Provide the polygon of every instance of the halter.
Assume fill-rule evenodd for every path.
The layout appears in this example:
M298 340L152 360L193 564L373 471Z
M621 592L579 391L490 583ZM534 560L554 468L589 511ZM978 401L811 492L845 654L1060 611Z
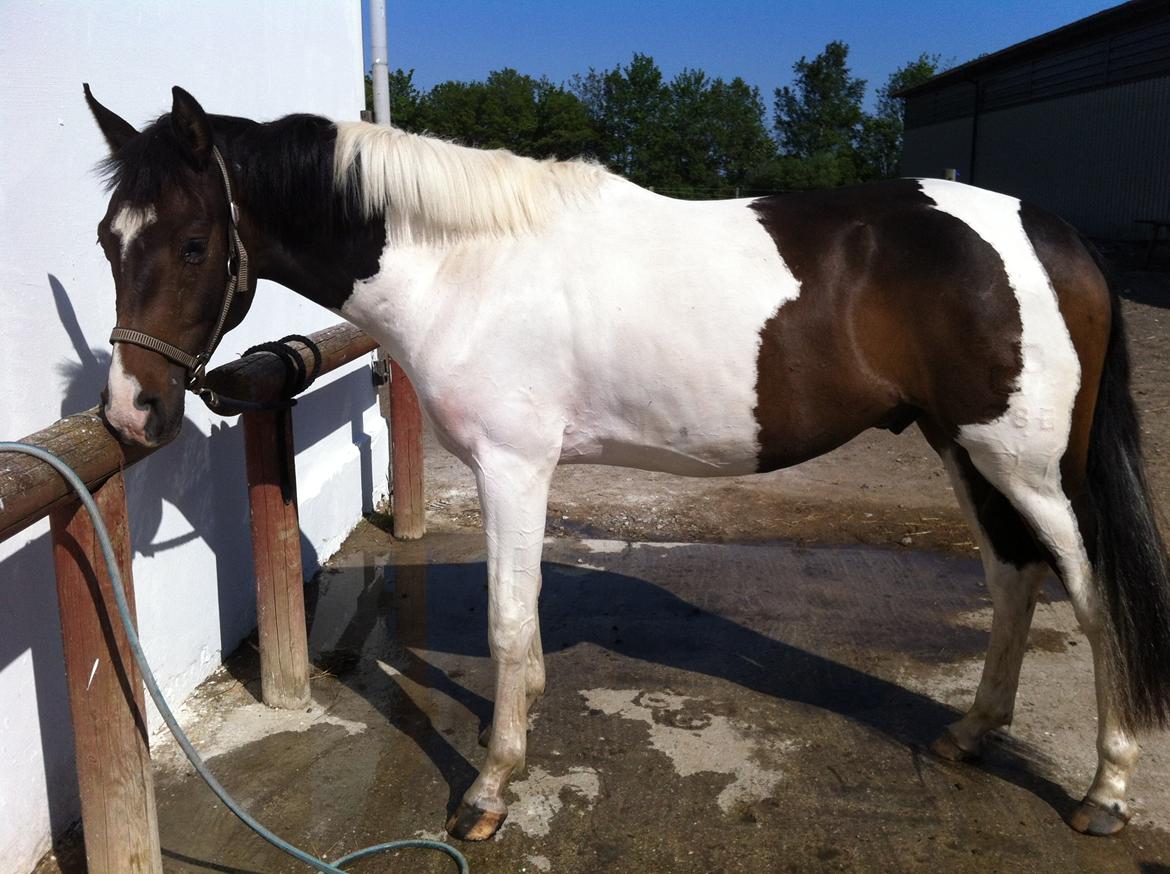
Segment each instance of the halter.
M240 287L247 288L248 276L248 256L238 232L238 208L233 198L230 180L224 159L217 147L212 146L212 154L221 172L229 206L229 241L232 248L226 265L229 278L221 311L203 353L192 355L167 342L137 330L117 327L111 332L110 344L126 343L148 349L160 355L190 372L186 388L200 394L206 374L206 366L221 340L224 328L231 306Z

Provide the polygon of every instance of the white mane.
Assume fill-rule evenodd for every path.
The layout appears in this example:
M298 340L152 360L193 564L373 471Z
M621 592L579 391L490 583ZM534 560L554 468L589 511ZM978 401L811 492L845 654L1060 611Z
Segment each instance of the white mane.
M358 200L366 217L385 212L391 232L400 240L433 243L448 242L479 235L510 236L539 229L562 208L592 196L608 173L603 167L583 161L533 160L502 150L482 150L458 146L433 137L413 134L391 127L358 122L336 124L334 185L345 194L356 185Z

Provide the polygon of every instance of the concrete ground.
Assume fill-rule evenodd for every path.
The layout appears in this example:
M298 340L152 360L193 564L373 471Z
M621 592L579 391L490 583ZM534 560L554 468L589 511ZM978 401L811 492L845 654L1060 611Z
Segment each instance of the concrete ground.
M1128 831L1113 840L1079 837L1061 821L1093 776L1094 711L1087 648L1057 587L1050 586L1036 616L1016 723L978 767L941 763L922 749L971 697L979 674L990 610L977 561L902 549L644 543L555 537L547 542L541 615L550 684L530 731L527 769L510 784L511 814L495 841L460 845L475 872L617 872L930 871L1170 872L1170 755L1164 742L1150 745L1132 788L1138 814ZM375 841L416 836L442 838L442 823L484 757L476 735L489 715L492 675L485 643L485 575L482 534L438 532L417 543L397 543L367 522L310 588L314 705L305 712L272 712L256 702L256 657L249 647L187 703L187 721L217 774L251 811L283 835L317 853L334 857ZM156 744L160 819L167 871L303 871L244 830L189 772L170 743ZM414 850L408 858L363 860L352 871L454 871L445 857Z

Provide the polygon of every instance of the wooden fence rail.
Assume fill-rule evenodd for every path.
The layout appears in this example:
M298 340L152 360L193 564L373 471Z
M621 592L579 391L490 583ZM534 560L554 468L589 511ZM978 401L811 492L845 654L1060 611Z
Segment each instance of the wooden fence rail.
M62 479L51 467L30 456L0 452L0 542L46 516L50 517L88 866L91 874L159 874L161 865L141 680L129 655L104 564L87 515ZM273 707L302 707L309 699L309 676L295 480L292 409L251 412L242 415L256 576L263 700ZM94 493L117 551L130 605L134 604L124 468L157 450L125 446L107 429L96 408L63 419L23 440L54 452L79 474ZM417 537L423 534L422 455L418 405L404 373L394 367L398 384L389 386L393 454L391 464L395 521L403 520L403 536ZM259 351L209 372L207 385L224 396L261 403L281 400L288 379L284 356ZM374 352L376 344L353 326L341 324L285 344L315 377Z

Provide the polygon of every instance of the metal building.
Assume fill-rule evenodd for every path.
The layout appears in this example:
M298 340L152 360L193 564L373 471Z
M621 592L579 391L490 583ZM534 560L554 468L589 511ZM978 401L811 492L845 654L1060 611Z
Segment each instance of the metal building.
M1058 213L1091 236L1128 240L1148 236L1150 230L1134 223L1136 219L1170 219L1170 0L1133 0L944 72L925 83L900 93L907 103L901 173L908 176L943 177L952 169L961 181L1018 196Z

